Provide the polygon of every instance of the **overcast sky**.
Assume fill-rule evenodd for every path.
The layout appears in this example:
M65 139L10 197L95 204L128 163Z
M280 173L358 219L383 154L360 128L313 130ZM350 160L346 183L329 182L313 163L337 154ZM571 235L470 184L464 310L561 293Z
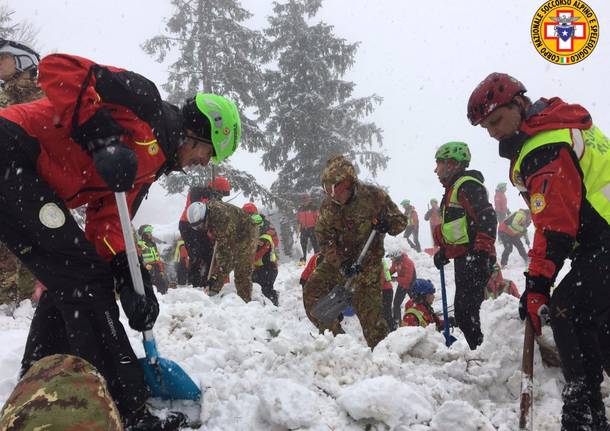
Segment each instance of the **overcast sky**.
M477 83L494 70L510 73L524 82L531 98L560 96L567 101L580 103L590 110L597 125L610 134L610 85L606 82L610 69L610 3L599 0L588 1L600 23L600 41L589 58L575 65L556 66L541 58L531 44L529 28L534 12L544 2L536 0L513 0L509 2L493 0L419 2L392 0L326 0L318 18L334 26L336 34L352 42L361 41L355 65L346 78L356 83L356 97L376 93L385 99L372 117L383 130L385 139L383 150L391 159L386 170L375 181L388 187L394 201L410 198L422 215L431 196L441 198L442 190L434 173L434 152L439 145L449 140L461 140L470 144L473 155L471 166L482 171L492 192L499 181L507 181L507 162L497 157L497 144L488 137L483 129L471 127L465 116L467 99ZM169 1L143 0L61 0L51 1L29 0L8 0L17 20L26 18L40 29L37 46L43 54L59 51L82 55L99 62L134 70L150 78L160 85L166 78L168 64L158 64L139 47L148 38L164 31L165 21L173 12ZM176 199L162 211L151 211L159 199L151 196L136 220L163 223L174 220L182 204ZM256 156L242 150L232 158L234 165L258 175L267 186L274 180L273 174L262 172ZM249 0L241 4L256 15L251 24L258 28L266 24L266 16L271 12L271 1ZM515 191L509 188L509 206L513 209L524 206ZM427 239L427 230L420 235Z

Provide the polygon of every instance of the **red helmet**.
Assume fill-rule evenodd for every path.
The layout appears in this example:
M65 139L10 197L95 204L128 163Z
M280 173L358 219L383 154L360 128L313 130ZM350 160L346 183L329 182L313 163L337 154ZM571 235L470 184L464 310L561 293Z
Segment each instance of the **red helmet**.
M485 78L474 90L469 98L467 110L467 115L472 125L477 125L496 109L512 102L513 98L526 92L527 90L521 82L507 74L494 72Z
M214 180L208 183L208 187L209 187L214 190L219 192L230 193L231 189L230 183L229 182L226 178L221 176L216 176Z
M254 214L258 214L258 210L255 204L251 202L248 202L244 204L242 208L244 212L251 215Z

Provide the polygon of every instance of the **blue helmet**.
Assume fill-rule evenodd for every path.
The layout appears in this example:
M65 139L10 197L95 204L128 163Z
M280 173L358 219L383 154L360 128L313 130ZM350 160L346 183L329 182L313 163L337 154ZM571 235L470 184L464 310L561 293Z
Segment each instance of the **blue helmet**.
M413 288L413 292L418 295L422 295L433 294L435 293L435 289L431 281L430 280L422 279L417 278L415 281L415 284Z

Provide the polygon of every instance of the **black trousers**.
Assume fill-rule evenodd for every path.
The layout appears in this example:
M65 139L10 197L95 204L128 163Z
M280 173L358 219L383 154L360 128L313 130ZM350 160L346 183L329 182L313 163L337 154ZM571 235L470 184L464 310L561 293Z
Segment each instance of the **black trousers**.
M526 261L528 260L528 256L526 251L521 241L521 237L514 237L509 235L504 232L499 232L498 234L499 238L503 245L504 249L501 258L501 265L504 266L507 264L509 257L513 250L513 246L517 249L521 257Z
M48 289L36 310L30 329L22 362L23 374L35 360L54 353L68 353L80 356L92 363L105 377L121 413L125 414L144 404L147 391L141 370L118 318L118 308L115 301L113 276L109 264L103 261L74 220L65 204L36 172L35 161L39 151L38 143L28 136L15 124L0 118L0 173L0 239Z
M454 259L456 292L455 291L454 309L456 324L464 334L467 342L471 350L475 350L483 341L483 336L480 326L480 308L484 298L484 291L491 274L489 263L477 256L467 254Z
M266 265L268 266L256 267L252 274L252 282L260 285L263 294L269 299L277 306L279 302L279 296L278 292L274 288L274 283L277 277L278 273L277 266L273 265Z
M178 285L186 285L187 281L188 271L183 261L182 260L178 262L175 262L175 267L177 282Z
M577 253L573 259L571 269L553 292L550 302L551 325L561 362L566 384L562 396L564 403L562 414L562 430L581 429L580 426L587 424L591 414L594 421L605 421L605 414L600 387L603 377L603 365L608 366L610 361L610 241L601 245L595 250Z
M300 244L302 249L303 255L303 260L307 260L308 241L311 241L311 245L315 253L319 252L319 247L317 239L315 235L315 227L307 228L301 230L300 237Z

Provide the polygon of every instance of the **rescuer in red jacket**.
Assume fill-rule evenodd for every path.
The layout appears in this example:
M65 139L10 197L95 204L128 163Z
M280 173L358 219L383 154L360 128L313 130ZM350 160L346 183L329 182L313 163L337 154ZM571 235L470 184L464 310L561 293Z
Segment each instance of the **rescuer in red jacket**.
M593 123L590 113L580 105L569 104L556 97L549 99L542 98L533 103L525 94L526 88L520 81L504 73L492 73L480 83L470 96L467 114L472 125L481 125L499 144L499 155L510 160L509 178L528 204L535 230L525 282L525 290L521 298L520 315L522 319L529 318L536 333L540 334L542 324L549 316L566 383L563 391L562 430L609 430L600 384L603 379L602 364L608 369L610 328L607 321L610 311L610 151L607 138ZM567 258L571 258L571 269L550 294L559 271Z
M319 215L319 208L314 204L310 195L306 194L303 198L303 205L298 208L297 213L297 218L299 226L300 236L300 243L302 248L303 256L300 260L301 264L305 265L307 258L308 241L310 241L315 254L318 253L319 249L318 242L314 232L317 219Z
M146 296L135 294L129 272L114 192L125 192L132 217L152 183L161 175L191 165L207 165L210 159L219 162L233 153L239 141L240 129L239 115L234 103L218 95L197 94L181 108L162 101L156 86L141 75L115 67L100 65L84 58L55 53L44 58L39 64L39 84L47 97L33 102L12 106L0 111L0 142L2 146L0 193L3 210L0 214L0 238L47 288L34 314L22 362L22 375L38 358L55 353L71 353L82 357L94 365L104 376L127 428L134 429L176 429L148 413L144 403L148 395L142 372L119 318L119 311L115 301L115 284L130 325L137 330L151 329L159 310L147 272L143 272ZM86 228L83 234L68 210L87 204Z

